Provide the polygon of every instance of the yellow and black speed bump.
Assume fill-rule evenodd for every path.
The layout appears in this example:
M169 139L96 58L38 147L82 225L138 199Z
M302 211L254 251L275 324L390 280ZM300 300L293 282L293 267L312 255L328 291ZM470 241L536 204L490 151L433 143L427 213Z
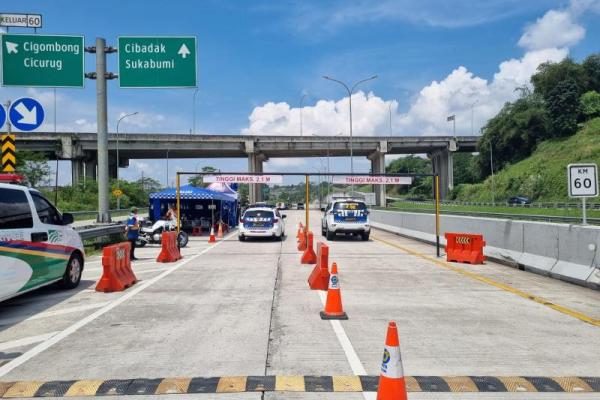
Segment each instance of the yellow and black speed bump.
M134 379L41 381L0 382L0 398L45 397L104 396L119 395L151 395L209 393L272 392L377 392L379 376L297 376L247 376L213 377ZM515 376L405 376L407 391L412 392L568 392L574 393L600 392L600 377L537 377Z

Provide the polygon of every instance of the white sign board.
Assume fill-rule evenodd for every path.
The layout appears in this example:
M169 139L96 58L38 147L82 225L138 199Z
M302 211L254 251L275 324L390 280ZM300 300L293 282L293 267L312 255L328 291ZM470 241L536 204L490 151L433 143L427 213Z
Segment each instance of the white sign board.
M569 193L569 197L598 197L598 183L597 164L571 164L567 166L568 171Z
M258 184L256 183L265 184L279 184L283 182L283 175L249 175L221 174L215 175L206 175L202 178L204 183L239 183Z
M0 26L10 27L42 28L42 15L38 14L24 14L4 13L0 13Z
M412 184L412 177L401 177L379 176L365 175L363 176L333 176L332 180L334 184L348 184L359 185L363 184L386 185L408 185Z

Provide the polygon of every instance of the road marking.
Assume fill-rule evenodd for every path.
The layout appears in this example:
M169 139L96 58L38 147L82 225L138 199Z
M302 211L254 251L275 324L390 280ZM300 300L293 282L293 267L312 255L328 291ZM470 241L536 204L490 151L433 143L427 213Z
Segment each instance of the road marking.
M2 351L10 349L37 343L42 342L52 337L61 331L57 331L48 333L34 336L32 336L23 338L5 342L0 343L0 351Z
M214 248L225 242L226 239L237 233L233 232L219 242L205 249L193 256L178 263L171 268L147 281L131 288L122 296L114 300L102 308L71 325L62 331L34 347L8 363L0 367L0 378L60 341L114 308L128 300L160 280Z
M13 324L17 323L22 322L61 315L77 312L85 311L102 307L110 303L109 301L105 301L107 302L102 302L90 304L61 309L43 312L41 313L32 315L28 317L24 318L17 317L11 318L0 319L0 326L5 325Z
M358 376L367 375L366 371L350 341L342 325L339 320L330 320L331 325L351 367L353 374ZM322 304L325 306L326 302L326 293L322 291L317 291ZM367 400L375 400L373 393L369 393L363 392L363 397Z
M447 269L451 270L475 280L511 293L523 298L530 300L564 314L580 320L594 326L600 327L600 320L587 315L578 311L553 303L546 299L526 292L508 285L483 276L453 265L449 263L424 254L401 245L396 244L380 238L373 237L373 239L380 242L399 249L403 251Z

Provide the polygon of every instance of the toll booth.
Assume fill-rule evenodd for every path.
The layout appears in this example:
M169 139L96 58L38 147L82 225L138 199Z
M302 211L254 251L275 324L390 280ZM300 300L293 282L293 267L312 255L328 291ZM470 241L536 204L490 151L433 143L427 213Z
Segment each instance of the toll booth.
M201 188L189 185L185 185L180 188L180 202L181 228L186 231L192 231L194 227L200 227L205 230L209 229L212 222L218 223L220 219L229 226L235 226L237 223L237 217L238 203L236 195L229 193L219 192L205 188ZM149 194L149 216L155 221L164 218L169 208L171 207L175 208L177 201L177 193L175 188L169 188L162 191Z

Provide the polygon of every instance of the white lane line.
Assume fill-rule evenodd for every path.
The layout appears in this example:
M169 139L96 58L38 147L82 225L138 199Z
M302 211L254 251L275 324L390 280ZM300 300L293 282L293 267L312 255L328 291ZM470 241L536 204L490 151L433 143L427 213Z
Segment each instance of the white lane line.
M5 342L0 343L0 351L2 351L10 349L37 343L47 340L60 332L61 331L56 331L48 333L34 336L32 336L23 338Z
M339 342L343 349L354 375L368 375L364 367L350 341L340 321L338 320L329 320ZM363 392L363 397L367 400L376 400L376 393L367 392ZM325 306L326 300L326 293L322 291L317 291L322 304Z
M126 291L124 295L114 300L107 305L86 317L71 325L62 331L39 344L8 363L0 367L0 378L13 370L78 330L131 298L178 269L196 259L208 251L224 243L226 239L236 234L235 231L218 242L193 256L178 263L171 268L153 278L138 285L134 286Z
M54 310L44 312L37 314L35 314L25 318L19 317L0 319L0 325L4 325L11 324L33 320L61 315L77 312L85 311L102 307L110 303L111 302L105 301L107 302L102 302L78 306Z

